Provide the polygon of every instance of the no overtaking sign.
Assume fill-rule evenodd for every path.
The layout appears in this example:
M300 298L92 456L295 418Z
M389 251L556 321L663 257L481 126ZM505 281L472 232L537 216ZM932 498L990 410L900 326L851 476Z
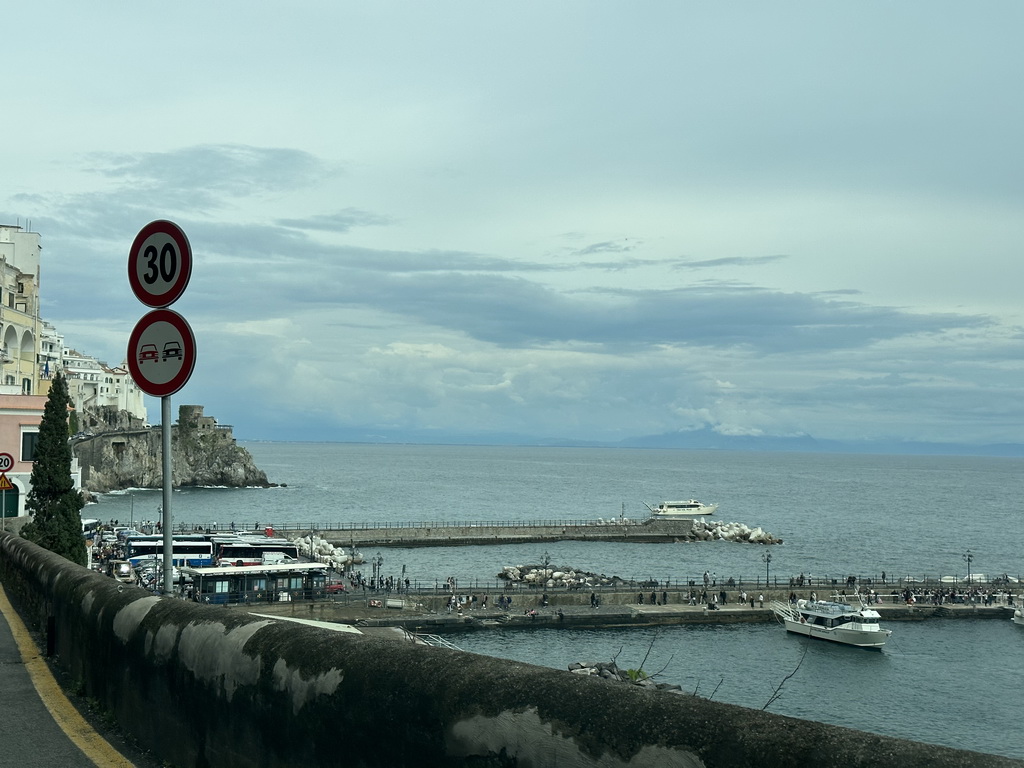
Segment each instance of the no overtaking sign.
M169 396L181 389L191 376L196 361L196 345L194 335L187 321L180 315L168 309L156 309L145 315L136 325L130 337L128 347L128 364L131 375L138 386L149 395L157 397Z

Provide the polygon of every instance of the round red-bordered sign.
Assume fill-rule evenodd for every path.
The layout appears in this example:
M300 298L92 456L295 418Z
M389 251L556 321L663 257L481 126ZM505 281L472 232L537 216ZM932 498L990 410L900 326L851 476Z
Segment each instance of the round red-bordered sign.
M183 230L171 221L158 220L145 225L137 235L130 249L128 263L128 278L134 294L145 305L157 308L167 307L182 295L190 279L192 267L192 254L190 244Z
M196 360L196 348L195 337L189 324L182 316L171 310L162 308L151 311L140 319L131 333L128 345L128 366L133 379L143 392L156 397L168 396L180 390L191 376Z

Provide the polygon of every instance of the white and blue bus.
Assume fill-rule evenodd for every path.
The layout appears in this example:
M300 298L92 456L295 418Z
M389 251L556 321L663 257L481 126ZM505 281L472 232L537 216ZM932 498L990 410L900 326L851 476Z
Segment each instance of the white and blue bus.
M317 563L281 563L273 565L249 566L225 566L206 568L182 568L182 574L192 582L192 595L194 600L205 603L247 603L321 599L326 596L326 567Z
M267 538L254 539L238 538L214 538L214 560L219 565L247 566L264 564L270 562L293 562L299 560L298 545L287 540Z
M212 542L200 535L177 535L172 538L172 563L176 566L204 567L214 565ZM163 535L145 535L129 537L125 543L125 559L135 565L142 559L163 556L164 544Z

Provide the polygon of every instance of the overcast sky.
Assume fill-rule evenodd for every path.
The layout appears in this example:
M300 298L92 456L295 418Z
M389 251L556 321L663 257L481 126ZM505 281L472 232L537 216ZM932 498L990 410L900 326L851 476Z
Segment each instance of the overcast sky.
M138 230L152 219L172 219L186 231L196 255L191 284L173 309L189 319L197 338L198 360L192 379L171 402L200 404L244 439L328 440L344 434L419 430L600 440L700 429L730 434L983 443L1024 441L1024 199L1024 4L1017 2L526 2L76 3L40 1L4 10L5 106L0 124L0 218L41 234L43 314L75 349L117 365L125 359L129 333L146 310L127 284L127 252ZM159 422L159 402L150 400L150 420Z

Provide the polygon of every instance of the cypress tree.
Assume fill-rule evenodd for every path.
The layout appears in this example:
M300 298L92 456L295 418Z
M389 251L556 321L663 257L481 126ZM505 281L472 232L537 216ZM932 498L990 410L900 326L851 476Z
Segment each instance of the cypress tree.
M82 533L80 512L85 503L81 495L75 488L71 473L71 451L69 443L68 411L70 400L67 383L59 371L53 380L41 422L31 477L31 488L26 498L26 508L34 518L22 528L22 536L80 565L86 565L86 549Z

